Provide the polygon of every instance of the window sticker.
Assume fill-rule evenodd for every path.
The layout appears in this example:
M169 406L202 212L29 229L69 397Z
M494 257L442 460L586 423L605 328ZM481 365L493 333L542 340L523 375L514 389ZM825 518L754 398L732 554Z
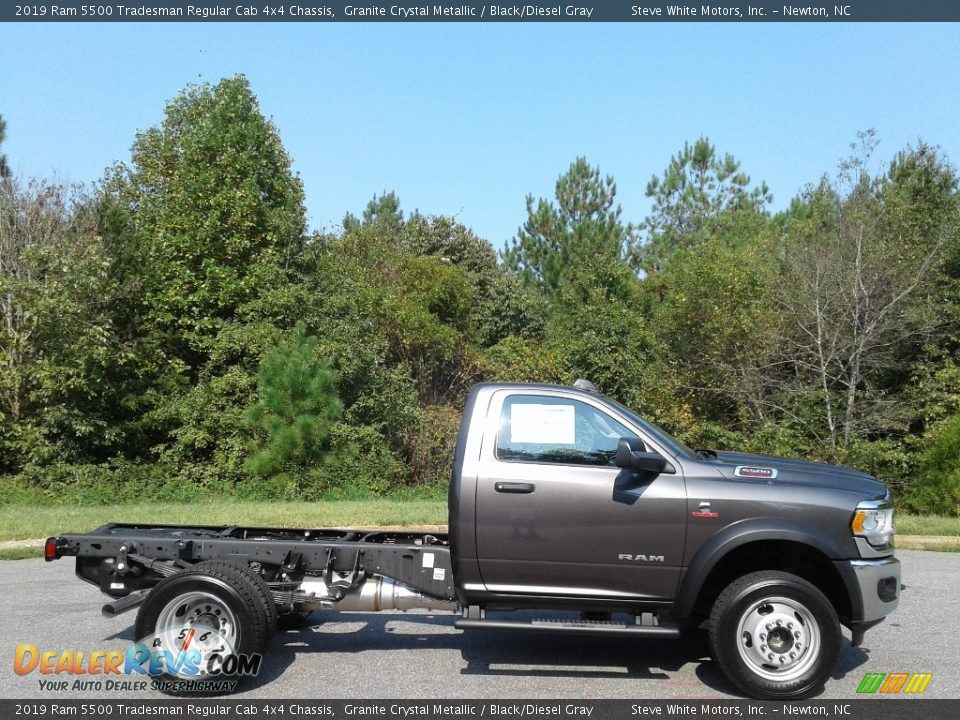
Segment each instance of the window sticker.
M511 420L510 443L529 443L567 445L575 445L575 409L573 405L535 404L522 404L516 403L511 406Z

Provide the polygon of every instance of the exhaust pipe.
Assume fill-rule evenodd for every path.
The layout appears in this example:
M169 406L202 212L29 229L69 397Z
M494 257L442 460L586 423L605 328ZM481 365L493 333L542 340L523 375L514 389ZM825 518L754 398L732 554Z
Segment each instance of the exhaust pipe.
M101 610L103 616L107 618L111 618L126 612L140 605L146 596L146 591L135 591L124 597L112 601L104 605Z
M399 610L424 609L457 612L457 601L432 597L382 576L372 576L364 581L361 585L338 601L331 597L328 586L321 579L309 579L301 583L299 591L308 597L294 596L294 602L303 610L330 610L342 612L375 612L387 610Z

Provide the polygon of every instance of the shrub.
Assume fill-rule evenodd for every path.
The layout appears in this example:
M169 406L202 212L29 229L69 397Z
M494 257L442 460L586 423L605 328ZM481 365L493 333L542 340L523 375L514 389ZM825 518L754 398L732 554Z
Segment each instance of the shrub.
M938 424L929 434L930 443L922 456L913 482L906 486L900 501L902 507L911 512L927 514L936 514L960 517L960 413Z

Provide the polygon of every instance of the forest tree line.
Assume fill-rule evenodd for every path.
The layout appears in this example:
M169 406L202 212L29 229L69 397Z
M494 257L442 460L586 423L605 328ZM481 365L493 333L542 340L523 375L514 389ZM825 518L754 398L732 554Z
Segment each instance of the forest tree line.
M451 217L405 212L396 194L385 191L333 231L307 231L303 189L273 124L264 118L245 78L238 76L213 85L190 86L167 105L162 123L136 135L129 160L110 167L92 190L9 175L14 158L0 158L0 502L102 502L220 497L296 499L445 493L462 402L471 384L485 380L569 383L581 376L694 447L796 456L856 466L893 485L901 508L960 515L960 194L957 171L936 147L922 142L901 150L880 170L873 131L861 133L833 174L814 181L781 212L770 212L771 191L703 137L685 145L649 183L650 215L633 223L622 217L615 180L579 157L560 176L551 197L526 199L526 216L513 239L500 251Z

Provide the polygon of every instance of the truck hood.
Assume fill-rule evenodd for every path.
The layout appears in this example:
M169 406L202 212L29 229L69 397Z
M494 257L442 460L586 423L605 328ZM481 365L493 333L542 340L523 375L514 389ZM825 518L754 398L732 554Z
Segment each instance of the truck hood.
M871 498L883 497L887 491L886 486L869 474L847 467L816 462L742 453L717 451L715 459L709 460L725 478L732 480L753 480L837 488L862 494ZM767 469L775 471L772 478L764 478L762 473L750 474L750 469Z

